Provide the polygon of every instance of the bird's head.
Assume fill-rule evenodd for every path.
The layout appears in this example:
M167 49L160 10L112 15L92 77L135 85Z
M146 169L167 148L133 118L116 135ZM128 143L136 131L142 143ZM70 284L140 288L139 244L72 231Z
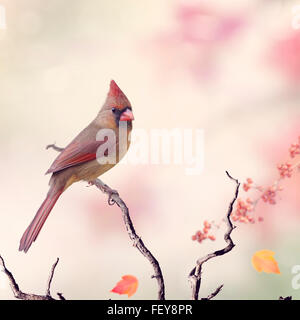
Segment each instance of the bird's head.
M109 122L113 125L119 126L119 122L126 121L129 127L133 126L131 125L134 118L131 105L128 99L118 86L114 80L111 80L110 85L110 89L107 95L106 100L102 108L99 113L100 116L105 118Z

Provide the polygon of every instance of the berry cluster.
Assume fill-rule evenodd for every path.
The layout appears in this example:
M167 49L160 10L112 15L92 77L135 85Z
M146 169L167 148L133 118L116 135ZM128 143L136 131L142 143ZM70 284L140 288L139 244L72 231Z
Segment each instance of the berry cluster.
M286 162L278 165L277 167L279 175L276 181L270 186L265 187L254 184L253 180L251 178L247 178L243 185L243 189L246 193L250 190L254 190L260 194L253 199L248 197L245 201L241 199L237 199L235 210L232 212L231 216L232 220L236 222L247 223L255 223L256 221L260 222L263 221L263 217L254 218L253 214L255 207L260 200L264 202L272 205L276 205L276 197L279 191L282 191L283 189L279 184L282 180L286 178L290 178L293 174L296 168L300 169L300 161L292 163L290 160ZM208 239L215 240L215 236L207 234L212 226L206 220L204 223L204 227L202 231L197 231L195 235L192 236L192 240L197 240L200 244L203 240ZM292 161L297 155L300 155L300 135L298 138L298 142L291 144L289 150L289 154Z
M244 184L243 182L243 187L244 191L245 191L247 192L251 187L253 183L253 180L251 178L247 178L246 182Z
M289 162L285 162L287 163L279 164L277 167L279 171L280 177L283 178L288 177L289 179L292 175L293 171L293 165Z
M251 198L247 198L246 202L241 199L237 199L237 201L236 210L232 213L231 217L233 221L236 221L246 223L253 223L255 222L253 217L252 217L248 214L250 213L254 210L253 201Z
M277 191L281 191L284 189L280 186L277 186L276 182L273 186L269 187L264 189L261 196L261 199L265 202L273 205L276 204L276 200L275 200L277 193Z
M196 233L192 236L192 240L194 241L198 241L200 244L203 240L208 239L209 239L213 241L216 239L214 235L210 235L209 232L211 228L212 224L207 221L204 221L204 226L201 232L201 230L196 231Z
M298 143L294 143L290 146L289 150L291 158L293 158L297 155L300 154L300 135L298 138Z
M293 164L291 162L287 162L278 165L277 168L279 172L279 176L277 180L270 186L266 187L254 185L253 180L249 177L243 185L244 192L247 192L252 189L256 190L260 193L258 197L254 200L249 198L245 201L238 199L235 211L233 211L232 216L233 221L237 221L245 223L253 223L255 222L254 218L249 215L253 212L256 205L260 200L264 201L266 203L274 205L276 204L276 198L278 191L282 191L284 189L278 184L282 179L291 177L295 168L299 167L299 163ZM300 135L298 138L299 143L294 143L290 146L289 151L290 157L293 158L300 153ZM259 217L257 221L263 221L263 217Z

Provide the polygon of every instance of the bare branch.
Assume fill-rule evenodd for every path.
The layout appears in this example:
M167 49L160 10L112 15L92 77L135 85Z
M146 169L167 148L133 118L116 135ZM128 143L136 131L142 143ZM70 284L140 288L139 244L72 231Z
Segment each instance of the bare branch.
M292 300L292 296L283 297L281 296L280 295L279 300Z
M60 147L59 147L54 144L50 144L46 146L47 151L49 148L55 149L53 150L60 152L61 152L65 149Z
M165 300L165 290L164 281L160 266L158 262L151 252L147 248L140 237L137 235L131 219L130 217L129 210L124 202L120 197L117 191L113 190L99 179L90 182L91 185L94 185L103 192L109 195L108 201L110 205L117 204L122 212L124 223L128 234L133 244L133 246L137 248L148 260L151 264L154 270L154 275L151 277L157 279L158 289L158 300Z
M212 293L207 297L205 298L200 299L202 300L210 300L216 296L222 289L224 285L219 286L213 293Z
M57 296L58 295L60 300L66 300L62 294L62 293L57 292Z
M52 280L53 278L55 269L59 261L59 259L58 257L56 261L53 265L51 269L50 275L48 281L46 293L46 297L47 296L51 297L50 289Z
M47 292L46 295L40 295L25 293L21 291L11 272L7 269L4 260L0 254L0 264L3 268L3 272L7 275L11 289L12 289L14 295L17 299L26 300L56 300L50 294L50 288L52 279L54 274L55 268L59 260L59 258L52 267L50 275L48 282ZM61 294L58 294L60 300L64 300L64 299Z
M227 244L225 248L216 251L205 256L201 258L196 261L196 265L189 274L189 280L191 284L192 292L192 300L198 300L199 296L199 292L201 284L201 279L202 267L204 263L213 258L223 255L227 253L233 249L235 245L231 238L231 233L235 227L230 220L230 216L233 210L233 206L238 196L240 184L238 180L233 178L230 174L226 171L227 176L236 183L236 188L234 197L230 203L226 216L227 231L224 236L224 239Z

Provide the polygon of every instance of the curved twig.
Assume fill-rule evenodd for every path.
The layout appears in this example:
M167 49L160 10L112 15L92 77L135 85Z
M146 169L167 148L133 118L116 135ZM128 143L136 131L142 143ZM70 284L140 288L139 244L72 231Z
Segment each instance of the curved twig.
M47 285L46 296L52 297L51 296L50 289L54 274L55 269L59 261L59 259L58 257L56 261L53 265L51 269L51 270L48 281Z
M111 189L110 187L103 183L99 178L89 183L94 185L104 193L108 194L109 198L108 201L110 205L117 204L120 209L121 209L124 222L127 232L133 244L133 246L137 248L148 260L151 264L154 270L154 275L151 277L157 279L158 289L158 300L165 300L165 291L164 280L160 266L158 261L153 255L147 248L140 237L137 234L134 227L129 213L129 209L116 191Z
M199 292L201 284L201 279L202 267L204 263L213 258L219 256L223 255L227 253L233 249L235 245L231 237L231 233L235 227L230 220L230 216L233 210L233 206L238 196L240 184L238 180L234 178L226 171L227 176L236 183L236 188L234 197L230 203L226 216L227 230L224 236L224 239L227 244L225 248L216 251L205 256L201 258L196 261L196 265L189 274L189 280L191 284L192 292L192 300L198 300L199 296ZM216 293L218 294L221 289ZM212 296L214 297L216 295L216 294Z
M57 146L54 144L50 144L46 146L46 150L50 148L54 149L56 151L61 152L65 149L63 148L61 148Z
M202 300L210 300L216 296L222 289L224 285L223 284L220 286L213 292L208 296L205 298L200 299Z

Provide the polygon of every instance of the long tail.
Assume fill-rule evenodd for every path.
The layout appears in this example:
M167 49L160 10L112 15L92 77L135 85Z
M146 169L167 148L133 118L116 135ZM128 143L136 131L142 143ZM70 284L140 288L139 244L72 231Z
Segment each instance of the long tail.
M52 209L63 191L63 189L56 190L56 187L52 186L49 191L46 198L37 212L33 220L28 227L24 233L20 241L19 251L23 251L23 249L26 254L32 244L36 239L40 231Z

